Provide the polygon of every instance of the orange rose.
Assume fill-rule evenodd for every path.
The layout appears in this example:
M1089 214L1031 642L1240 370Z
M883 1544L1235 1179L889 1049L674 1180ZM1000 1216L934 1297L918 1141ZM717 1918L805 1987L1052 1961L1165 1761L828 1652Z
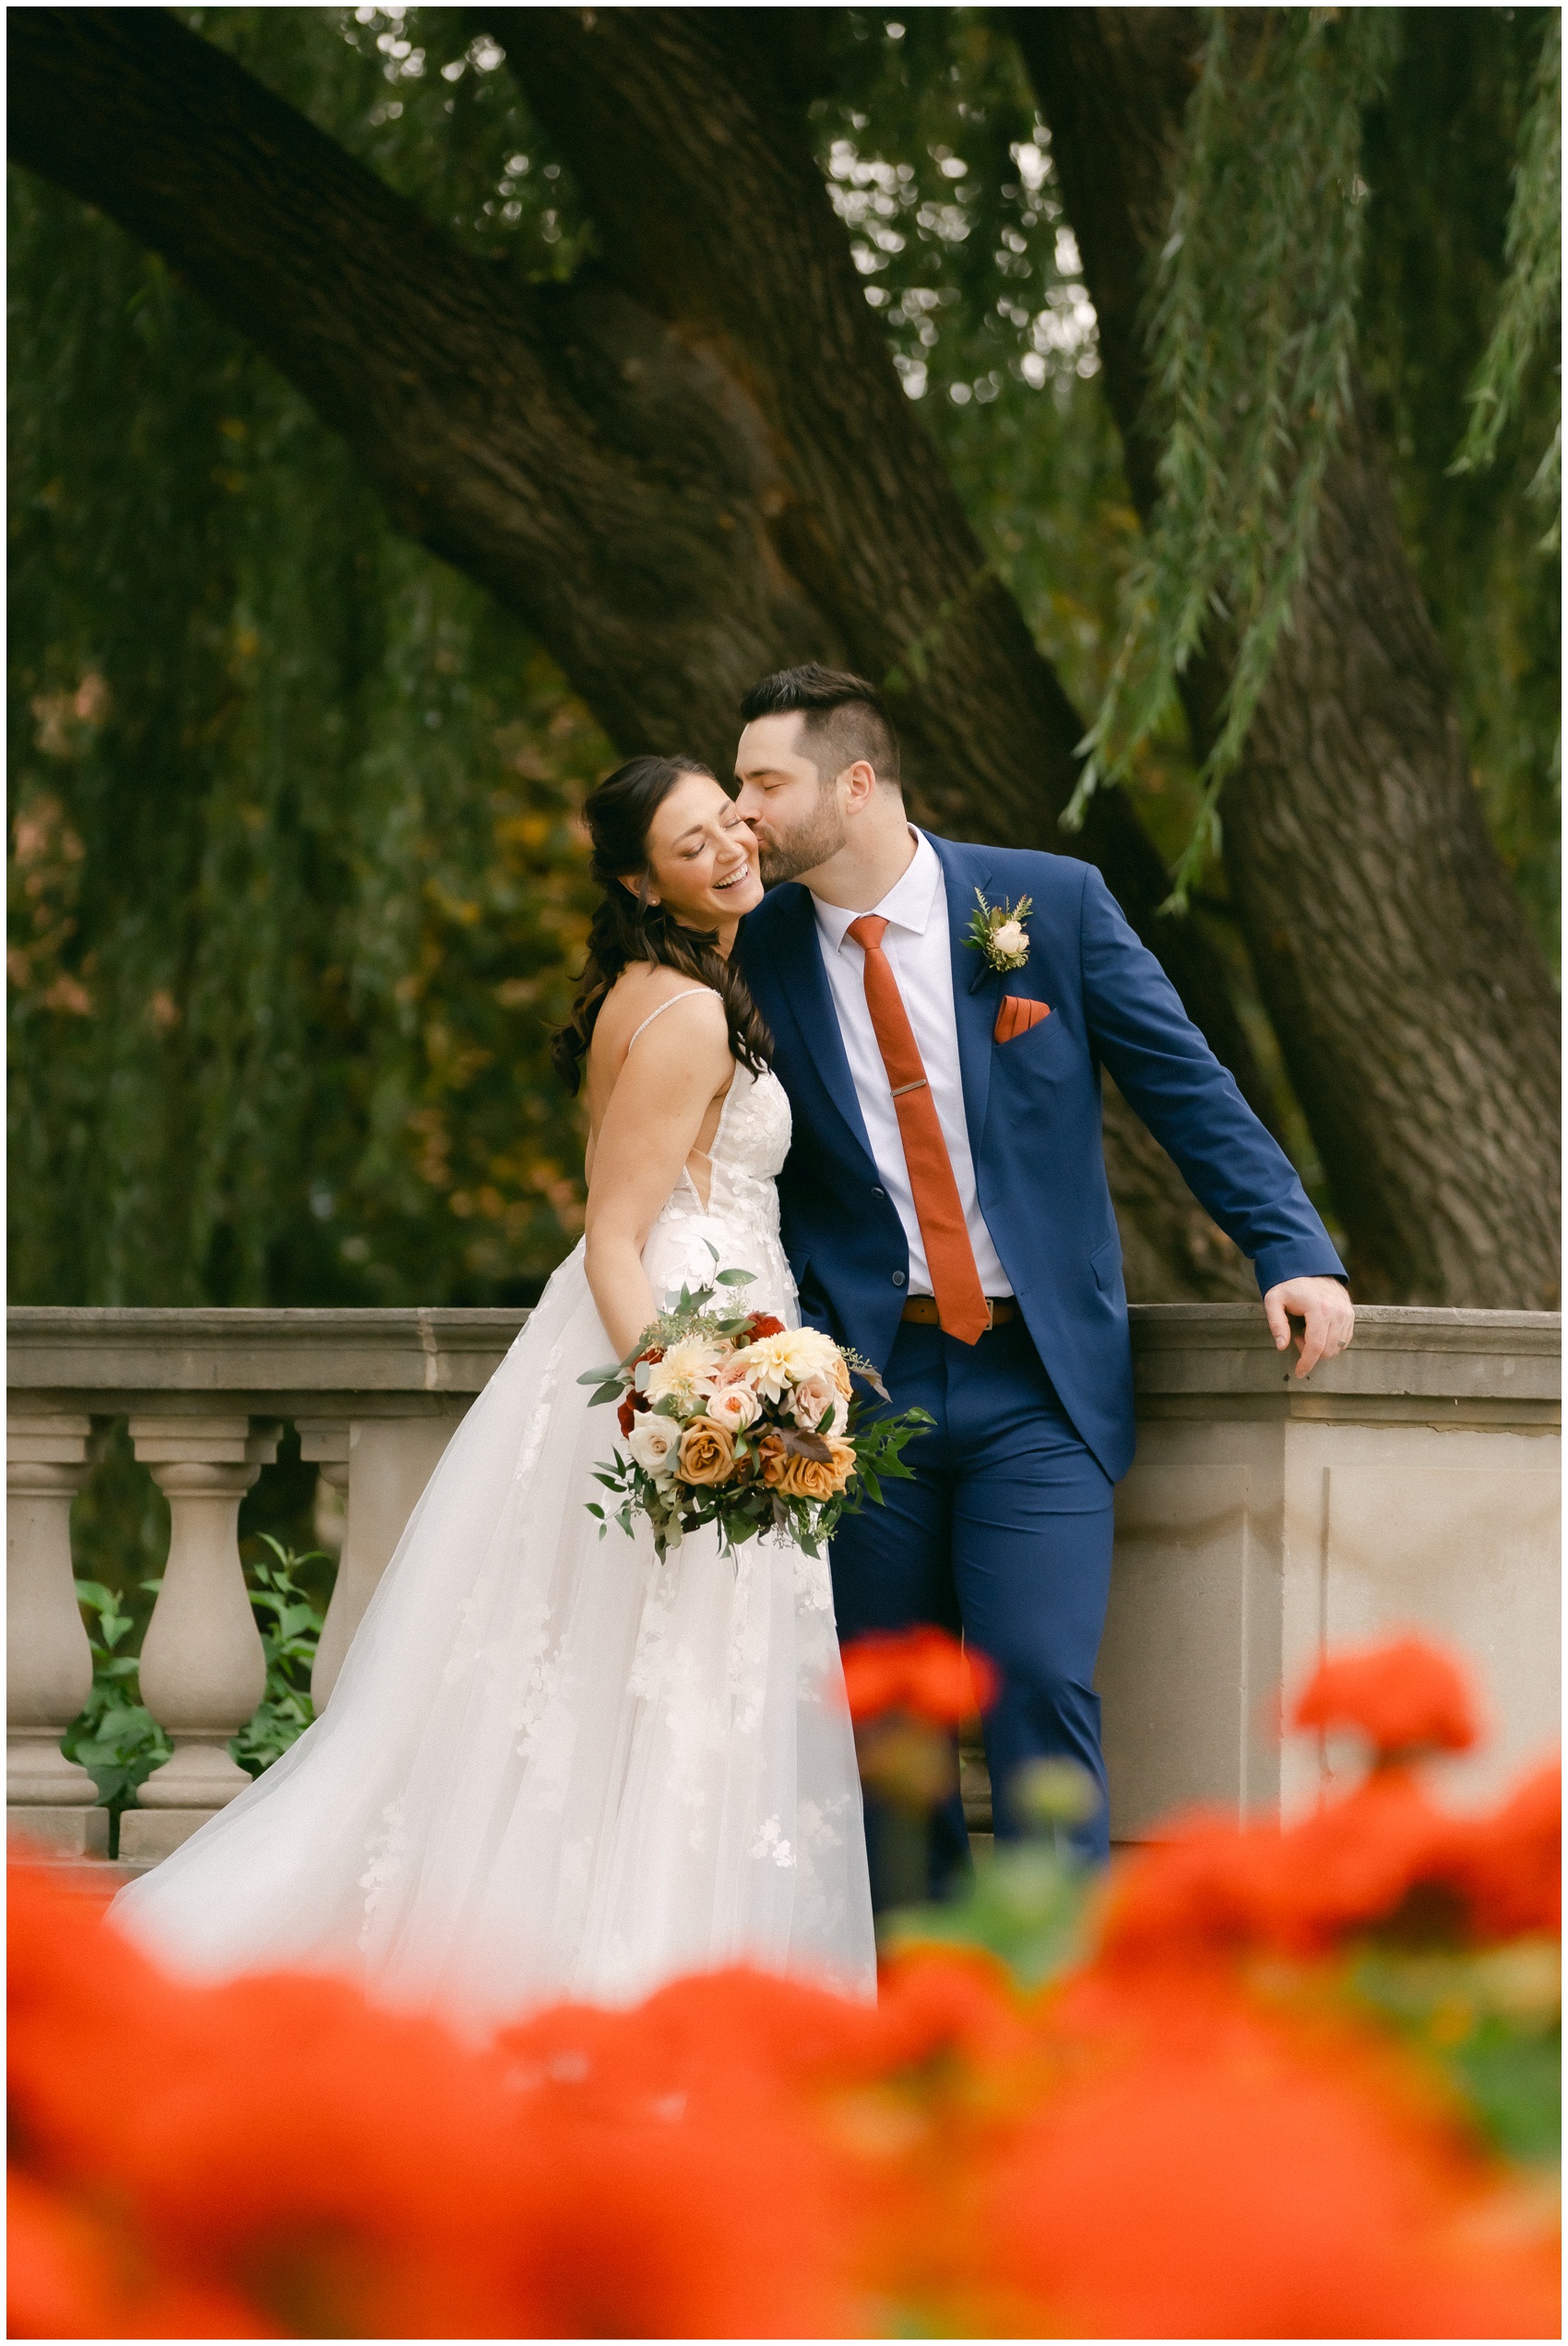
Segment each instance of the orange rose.
M783 1458L776 1483L783 1495L822 1503L842 1492L855 1469L855 1454L852 1445L835 1436L825 1437L832 1456L827 1461L795 1454ZM765 1466L765 1480L768 1479Z
M679 1479L692 1485L717 1486L731 1479L735 1470L734 1444L729 1432L705 1415L690 1421L681 1437L676 1471Z
M783 1473L789 1460L781 1436L776 1432L769 1432L755 1445L754 1453L766 1487L781 1489Z

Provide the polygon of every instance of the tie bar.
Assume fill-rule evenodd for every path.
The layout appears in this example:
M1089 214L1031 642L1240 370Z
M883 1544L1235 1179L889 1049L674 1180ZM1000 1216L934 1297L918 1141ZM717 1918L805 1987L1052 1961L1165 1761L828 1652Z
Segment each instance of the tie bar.
M894 1099L926 1086L926 1079L922 1078L893 1089L891 1095Z

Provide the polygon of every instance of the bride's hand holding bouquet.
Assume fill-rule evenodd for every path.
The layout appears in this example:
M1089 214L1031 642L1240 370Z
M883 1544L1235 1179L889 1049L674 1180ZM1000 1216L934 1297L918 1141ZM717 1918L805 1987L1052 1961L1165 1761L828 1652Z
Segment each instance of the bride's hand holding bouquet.
M787 1328L775 1316L724 1307L721 1291L742 1289L754 1276L742 1270L717 1270L710 1285L672 1296L622 1364L584 1375L595 1403L614 1401L627 1449L596 1471L596 1479L621 1500L617 1507L588 1502L603 1533L612 1520L630 1535L639 1514L650 1523L660 1559L689 1532L714 1524L726 1554L762 1530L781 1530L815 1555L843 1512L881 1497L880 1480L912 1475L899 1455L911 1435L933 1421L920 1409L862 1422L863 1403L853 1388L859 1377L885 1403L889 1397L874 1368L814 1328Z

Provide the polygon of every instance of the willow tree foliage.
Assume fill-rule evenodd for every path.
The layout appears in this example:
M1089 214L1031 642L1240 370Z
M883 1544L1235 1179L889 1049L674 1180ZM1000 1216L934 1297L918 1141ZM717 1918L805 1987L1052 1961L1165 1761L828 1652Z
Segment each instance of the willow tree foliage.
M1147 301L1150 387L1146 423L1160 492L1146 546L1124 581L1124 630L1092 729L1072 821L1101 780L1130 775L1140 749L1174 709L1178 682L1203 646L1228 637L1228 683L1199 774L1196 818L1176 864L1172 905L1182 905L1218 842L1220 793L1236 767L1307 570L1326 467L1344 432L1360 341L1368 230L1405 210L1409 193L1396 173L1369 184L1368 116L1381 107L1397 123L1390 142L1439 144L1439 172L1453 174L1455 159L1431 112L1386 103L1402 46L1426 38L1425 11L1298 9L1212 11ZM1523 120L1497 319L1478 375L1459 469L1493 460L1504 426L1520 410L1531 362L1560 306L1560 23L1554 12L1528 28L1540 51ZM1453 189L1422 225L1464 245L1495 232L1495 219L1460 223Z
M18 172L13 185L13 739L17 743L13 1073L16 1292L45 1301L478 1301L529 1292L577 1226L576 1132L542 1062L584 917L576 797L615 752L538 646L548 637L595 708L694 712L698 746L721 755L732 681L685 668L696 634L608 685L592 660L594 606L579 576L508 577L513 611L420 547L421 448L410 443L378 488L301 396L154 256L76 199ZM902 542L847 582L761 494L772 572L801 580L799 648L852 652L902 691L924 789L964 744L932 720L968 673L967 720L1012 694L976 771L1004 828L1071 793L1072 709L1101 706L1145 828L1176 863L1220 770L1166 692L1131 722L1116 667L1123 595L1146 614L1126 674L1166 676L1198 628L1239 641L1229 732L1242 729L1300 565L1347 348L1369 375L1411 554L1448 652L1489 816L1543 935L1550 927L1554 582L1523 499L1553 389L1538 329L1499 398L1492 469L1451 478L1469 384L1528 253L1549 141L1527 99L1550 12L1390 11L1216 14L1174 182L1187 227L1147 295L1167 499L1139 562L1139 524L1100 376L1097 327L1040 100L1007 13L922 8L903 19L864 11L630 12L622 45L706 32L734 88L778 139L795 104L906 396L968 507L970 552L911 626L929 582ZM568 145L579 13L360 9L184 10L184 17L434 222L456 257L513 288L620 461L695 514L704 491L655 410L613 403L602 348L575 346L593 303L625 301L623 191ZM1216 867L1183 927L1203 932L1310 1173L1311 1157ZM671 558L713 573L754 526L743 485L707 541L617 543L615 591ZM707 262L754 191L705 167L667 233ZM1241 125L1291 151L1283 179L1246 174ZM1013 647L1017 609L1066 693ZM605 602L606 635L632 660L638 629ZM804 508L826 475L797 470L790 494ZM1019 745L1045 762L1021 787Z
M580 1227L580 1138L541 1052L586 928L584 852L572 811L609 749L525 631L480 589L395 533L350 458L297 394L123 232L18 173L12 178L12 1120L13 1293L32 1300L113 1303L488 1300L526 1293Z
M1382 87L1395 40L1388 10L1284 9L1247 15L1213 10L1152 293L1149 435L1158 447L1160 495L1145 554L1127 583L1127 626L1096 722L1071 819L1104 776L1121 777L1175 698L1175 683L1220 616L1235 639L1216 736L1202 764L1200 816L1176 870L1176 899L1182 901L1217 840L1218 793L1236 765L1305 572L1323 481L1348 399L1368 193L1360 170L1362 110Z

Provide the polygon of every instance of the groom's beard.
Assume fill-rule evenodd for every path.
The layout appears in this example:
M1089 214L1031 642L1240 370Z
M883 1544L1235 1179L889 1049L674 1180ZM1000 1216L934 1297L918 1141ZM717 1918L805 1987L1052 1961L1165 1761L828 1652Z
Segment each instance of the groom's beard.
M766 887L812 871L829 860L845 844L846 825L836 798L825 791L814 816L788 831L779 829L763 820L753 818L752 828L758 843L761 879Z

